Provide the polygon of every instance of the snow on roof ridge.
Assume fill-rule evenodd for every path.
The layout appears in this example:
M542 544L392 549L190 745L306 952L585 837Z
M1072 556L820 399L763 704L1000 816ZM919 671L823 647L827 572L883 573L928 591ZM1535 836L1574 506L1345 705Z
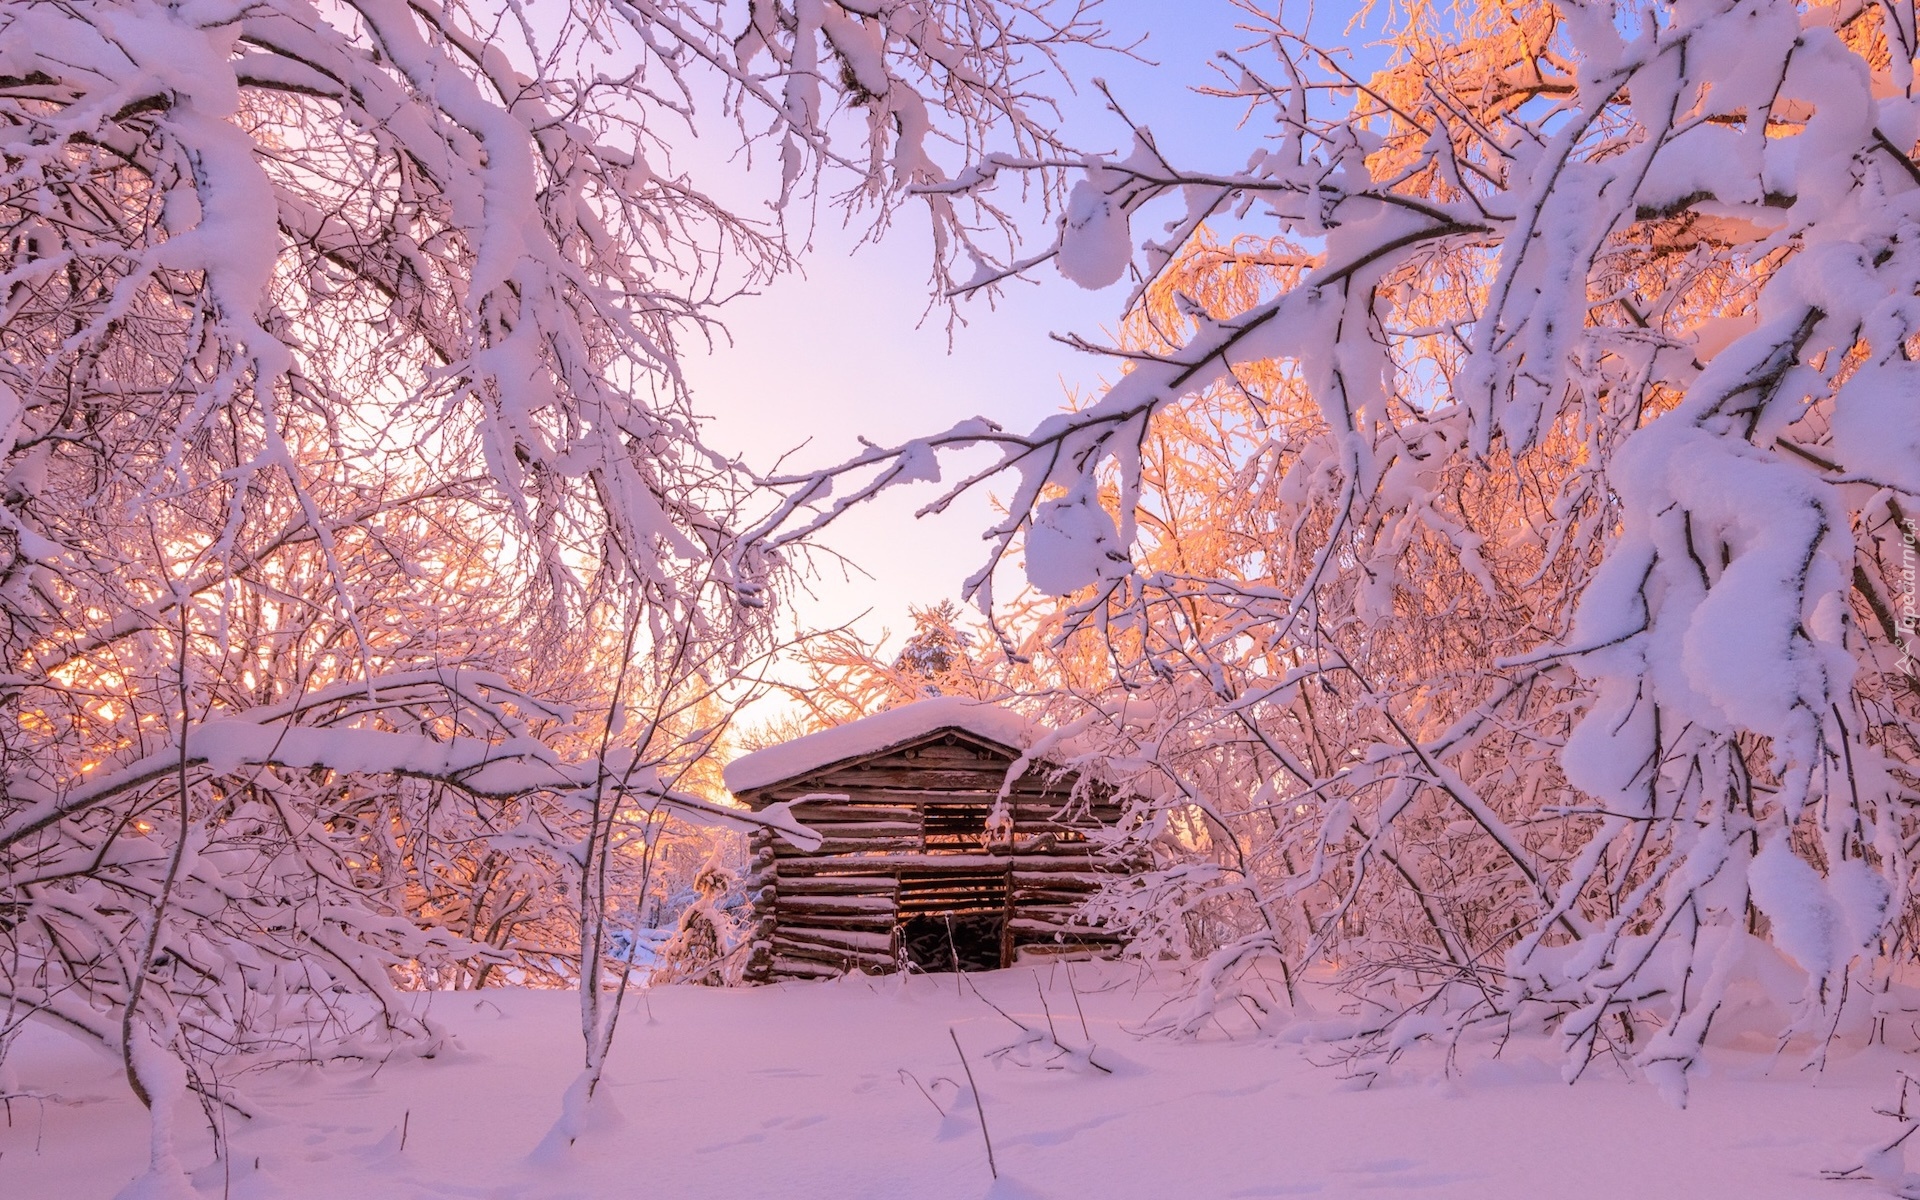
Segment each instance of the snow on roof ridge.
M832 764L878 752L942 729L955 728L1025 753L1043 734L1030 720L1002 705L970 698L941 696L903 705L736 758L723 769L723 780L730 791L737 795L796 777Z

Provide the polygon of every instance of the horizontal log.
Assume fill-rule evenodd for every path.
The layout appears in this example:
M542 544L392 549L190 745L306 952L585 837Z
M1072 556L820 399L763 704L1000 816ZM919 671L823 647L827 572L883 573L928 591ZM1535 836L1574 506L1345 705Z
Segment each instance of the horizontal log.
M895 906L890 902L883 906L869 909L824 909L811 906L782 905L772 911L779 927L842 924L861 926L880 925L890 927L894 921Z
M979 803L983 797L990 799L1000 793L1001 777L996 773L980 775L979 779L958 787L942 787L923 781L913 786L899 786L867 778L849 778L832 790L832 800L803 801L798 798L815 793L804 789L792 789L795 807L817 804L845 805L851 807L883 806L918 810L927 804L952 803ZM1036 799L1044 793L1034 793Z
M897 888L897 881L892 875L864 875L817 873L800 870L780 875L775 889L779 895L842 895L891 893ZM789 864L796 867L804 864Z
M885 933L860 930L830 930L811 925L797 926L782 924L775 931L774 942L776 951L784 944L812 945L839 950L865 951L871 953L890 954L892 946L891 927Z
M1084 853L1075 853L1059 848L1054 851L1009 854L968 852L940 853L901 852L888 854L882 858L819 856L797 856L783 859L779 865L780 877L784 879L797 869L802 872L862 869L875 872L882 870L944 871L991 868L1004 870L1017 866L1025 870L1060 869L1090 872L1099 869L1095 861Z
M913 786L897 786L870 780L850 781L833 789L833 801L804 801L797 798L814 793L811 789L794 789L791 793L793 811L797 813L828 809L890 809L915 812L930 807L994 804L1001 795L1003 779L997 774L982 774L977 780L961 787L939 787L924 779ZM1069 790L1039 787L1022 780L1007 790L1008 806L1050 815L1065 810L1078 811L1083 807L1120 813L1118 806L1106 805L1081 806L1071 799Z
M998 761L1010 763L1014 760L1004 753L961 742L951 745L939 741L906 748L898 752L898 756L909 761L937 760Z
M1122 942L1103 939L1081 940L1069 938L1060 941L1028 941L1016 939L1013 945L1015 963L1025 963L1054 956L1065 958L1077 957L1096 958L1118 958L1125 948Z
M1017 916L1008 924L1015 933L1046 934L1060 933L1072 936L1111 938L1120 936L1096 926L1051 921L1035 917Z
M1113 882L1122 873L1082 869L1036 870L1018 867L1010 873L1016 889L1061 890L1087 892Z
M944 887L922 891L902 891L897 902L902 913L909 905L913 908L924 908L929 904L946 904L955 900L965 900L970 904L984 904L990 900L999 906L1006 906L1006 888L990 885L969 885L965 887Z
M823 837L835 839L854 839L874 837L920 837L923 827L922 823L917 819L902 821L892 820L856 821L852 820L832 821L822 821L802 818L808 826Z
M857 766L810 778L809 782L822 791L847 791L853 788L866 789L884 788L905 791L930 791L997 792L1005 779L1005 769L996 767L940 763L922 765L901 763L897 765Z
M983 815L998 804L997 787L975 791L910 793L901 791L848 793L854 802L837 802L831 805L794 804L791 810L796 819L811 825L878 822L917 823L924 817ZM1118 811L1088 811L1064 805L1064 796L1021 797L1011 796L1006 809L1019 825L1068 830L1091 830L1115 827L1124 816ZM765 845L780 845L779 839Z
M976 883L989 884L1001 888L1005 887L1009 877L1005 871L983 871L977 867L964 867L958 870L942 868L936 865L908 863L898 868L903 892Z
M1073 794L1079 777L1044 767L1029 767L1009 784L1006 774L1012 763L986 760L881 758L859 763L816 770L751 792L755 804L778 800L795 801L805 797L865 791L896 791L901 793L1002 791L1033 796L1056 796L1060 803ZM1081 790L1077 802L1116 807L1111 789L1096 784Z
M1069 869L1088 869L1092 863L1084 853L1056 852L1044 852L924 854L920 855L895 855L890 858L897 867L930 870L946 870L993 867L1004 869L1046 867L1058 866Z
M1086 846L1055 846L1050 853L1028 853L1015 856L1012 866L1015 873L1030 876L1080 876L1105 879L1115 874L1126 873L1130 865L1123 860L1116 860L1102 856Z
M1061 926L1042 923L1038 924L1009 926L1008 935L1016 944L1057 944L1085 941L1115 942L1118 935L1107 934L1102 931L1081 926Z
M920 895L959 889L979 889L986 888L1004 894L1007 888L1007 875L1002 872L976 872L956 873L942 872L905 878L899 891L900 895Z
M991 896L1003 904L1007 895L1004 878L979 880L959 880L943 881L937 885L925 885L904 887L898 894L898 902L904 904L910 901L921 902L942 897L957 896Z
M881 790L902 793L997 793L1004 783L1005 773L997 768L972 768L963 766L931 764L925 767L907 766L857 768L843 774L834 784L835 789L849 793Z
M1041 914L1052 913L1072 914L1083 911L1088 907L1087 896L1071 896L1064 899L1047 900L1043 899L1028 899L1014 905L1016 912Z
M1085 892L1043 891L1015 891L1010 895L1015 908L1062 908L1076 910L1084 908L1094 894Z
M815 850L804 850L797 847L787 847L778 852L781 862L795 859L831 857L837 855L862 855L882 852L895 853L921 853L921 840L917 835L909 837L884 837L854 838L824 837Z
M895 909L901 915L934 913L962 909L969 911L1003 911L1006 906L1004 893L981 890L903 897Z
M998 916L1004 912L1004 907L997 903L968 904L964 903L949 903L938 905L929 905L923 908L903 907L900 916L904 919L917 917L934 918L952 917L957 919Z
M778 940L790 934L802 942L806 942L815 935L833 934L872 935L887 940L889 945L895 926L894 915L889 914L877 919L849 918L797 918L782 921L773 931L773 937Z
M958 888L990 888L1004 893L1008 876L1003 872L988 872L968 871L930 873L904 877L899 894L923 894Z
M975 912L986 911L1002 911L1006 908L1004 894L980 891L903 897L896 908L901 917L961 911Z
M1030 921L1043 923L1058 927L1073 925L1087 927L1082 918L1082 911L1078 906L1066 907L1026 906L1014 910L1014 920L1016 927L1022 922Z
M1050 812L1029 812L1013 811L1016 829L1027 832L1052 832L1057 835L1080 838L1112 827L1112 822L1088 818L1059 818Z
M770 961L767 973L770 978L784 977L811 980L832 978L846 973L835 965L816 961L777 956Z
M905 876L954 873L1011 873L1019 880L1035 882L1045 879L1081 879L1098 884L1126 872L1128 864L1111 862L1065 846L1041 853L909 852L904 851L876 854L853 853L821 856L796 855L779 860L774 886L784 888L791 880L837 878L889 879L896 874Z
M776 929L798 929L804 925L819 925L825 929L891 929L893 925L893 903L882 908L855 908L851 910L836 910L832 908L776 908Z
M1098 891L1103 884L1112 882L1116 877L1074 873L1016 873L1013 877L1012 886L1015 896L1031 895L1037 898L1053 893L1083 898Z
M1071 786L1016 786L1008 791L1008 802L1013 807L1040 812L1048 816L1058 815L1064 817L1103 812L1120 813L1125 812L1122 806L1097 799L1074 795Z
M893 903L893 892L883 893L864 893L840 895L780 896L777 901L777 907L781 912L794 911L837 911L846 912L869 911L889 911Z
M998 762L1003 764L1012 762L1017 752L1003 747L991 746L976 738L954 732L946 736L917 741L888 748L860 758L852 766L876 764L900 764L930 760Z
M776 940L771 950L775 957L793 957L833 963L858 963L870 965L887 966L893 962L891 942L878 948L840 945L808 939L781 939Z
M846 856L798 857L781 860L778 872L779 885L784 887L788 881L801 878L831 876L846 878L860 877L891 876L898 856L872 857Z
M775 962L782 960L820 964L840 973L855 966L885 971L893 967L892 955L876 955L807 946L784 944L776 947L773 957Z
M798 927L791 931L794 936L787 937L784 930L776 935L776 947L810 947L814 950L838 955L861 954L887 959L891 957L893 928L890 924L862 929ZM850 945L831 940L832 936L861 937L878 937L879 944Z
M835 978L845 975L851 969L857 967L870 971L879 969L868 964L850 963L844 960L831 960L780 956L772 960L772 968L769 973L770 977L776 979L784 977L805 980L817 980Z
M790 809L797 819L808 821L864 821L868 820L918 822L919 806L913 803L895 801L891 799L876 799L872 802L807 802L791 804Z

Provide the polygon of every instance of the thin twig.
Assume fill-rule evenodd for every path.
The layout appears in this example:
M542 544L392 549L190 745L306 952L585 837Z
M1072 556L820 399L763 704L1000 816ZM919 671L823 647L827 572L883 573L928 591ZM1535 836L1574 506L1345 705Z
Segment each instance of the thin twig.
M965 980L967 987L972 990L976 997L1024 1033L1033 1032L1028 1025L1014 1017L1003 1008L986 997L969 978Z
M1065 971L1078 1016L1083 1030L1083 1035L1091 1046L1092 1041L1089 1029L1073 977L1071 962L1066 962Z
M950 1035L967 1076L979 1119L992 1177L997 1180L998 1174L987 1126L982 1099L967 1059L957 1037L957 1032L950 1026Z
M1060 1033L1054 1029L1054 1011L1046 1005L1046 989L1041 988L1041 973L1033 971L1033 995L1041 997L1041 1010L1046 1016L1046 1036L1053 1040L1057 1047L1060 1042Z
M901 1067L897 1072L903 1082L910 1080L922 1094L943 1118L948 1115L928 1090L913 1073Z

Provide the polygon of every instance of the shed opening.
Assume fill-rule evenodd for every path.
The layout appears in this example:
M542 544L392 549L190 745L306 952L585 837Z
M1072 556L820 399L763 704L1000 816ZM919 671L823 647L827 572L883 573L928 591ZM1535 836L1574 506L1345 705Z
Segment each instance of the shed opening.
M922 973L995 970L1003 965L1002 949L1005 921L1002 913L948 913L907 917L899 931L900 955L910 970Z

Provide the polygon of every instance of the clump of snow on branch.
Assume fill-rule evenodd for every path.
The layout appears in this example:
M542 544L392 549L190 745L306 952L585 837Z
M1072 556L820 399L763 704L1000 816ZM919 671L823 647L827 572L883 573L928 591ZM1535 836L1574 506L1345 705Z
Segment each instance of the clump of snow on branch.
M1284 1023L1255 973L1293 977L1336 959L1366 1018L1341 1036L1356 1053L1390 1053L1407 1038L1457 1040L1531 1013L1559 1029L1573 1074L1612 1052L1683 1101L1704 1040L1731 992L1757 976L1768 939L1808 976L1805 1005L1778 1033L1834 1037L1843 1006L1868 1004L1912 954L1920 739L1909 643L1916 428L1909 377L1920 327L1920 118L1913 28L1896 5L1495 1L1393 29L1393 65L1366 79L1274 20L1259 48L1223 53L1218 93L1270 134L1244 165L1209 163L1207 145L1167 145L1140 128L1128 160L1089 160L1052 243L980 269L987 281L1046 263L1085 285L1116 280L1123 225L1167 231L1132 258L1141 275L1119 346L1069 342L1120 356L1125 372L1100 397L1021 433L971 423L781 480L789 505L752 535L776 545L891 485L891 463L988 447L997 456L925 508L989 480L1011 480L1006 513L966 594L996 615L996 564L1020 548L1036 589L1070 597L1041 623L1030 606L1000 626L1009 653L1047 628L1056 690L1111 709L1111 692L1146 699L1151 715L1114 734L1111 759L1132 771L1137 823L1165 870L1114 889L1107 911L1136 922L1143 944L1194 957L1196 1009L1170 1026L1188 1031L1235 1001ZM996 157L960 182L975 191L1049 164Z
M1058 139L1024 88L1068 46L1100 40L1079 3L704 4L680 0L572 4L529 23L516 5L86 0L0 11L0 641L8 663L0 688L0 1012L48 1017L121 1052L132 1088L155 1109L157 1147L179 1091L220 1092L202 1068L226 1055L373 1055L439 1040L397 991L514 979L582 985L590 1097L614 1022L600 1001L621 912L676 822L769 823L720 805L711 754L729 724L719 691L771 651L791 558L741 539L762 496L750 470L709 447L677 367L681 340L708 336L718 302L794 264L784 212L830 196L881 230L911 207L931 222L937 281L1009 220L940 186L965 164L947 150L1052 154ZM771 211L732 212L677 160L670 140L692 125L776 155ZM770 821L804 844L810 835L774 811ZM174 1171L156 1150L155 1188Z
M1036 510L1025 541L1025 564L1028 581L1039 591L1054 596L1068 596L1091 584L1128 572L1128 557L1110 517L1093 496L1082 495L1043 502Z

